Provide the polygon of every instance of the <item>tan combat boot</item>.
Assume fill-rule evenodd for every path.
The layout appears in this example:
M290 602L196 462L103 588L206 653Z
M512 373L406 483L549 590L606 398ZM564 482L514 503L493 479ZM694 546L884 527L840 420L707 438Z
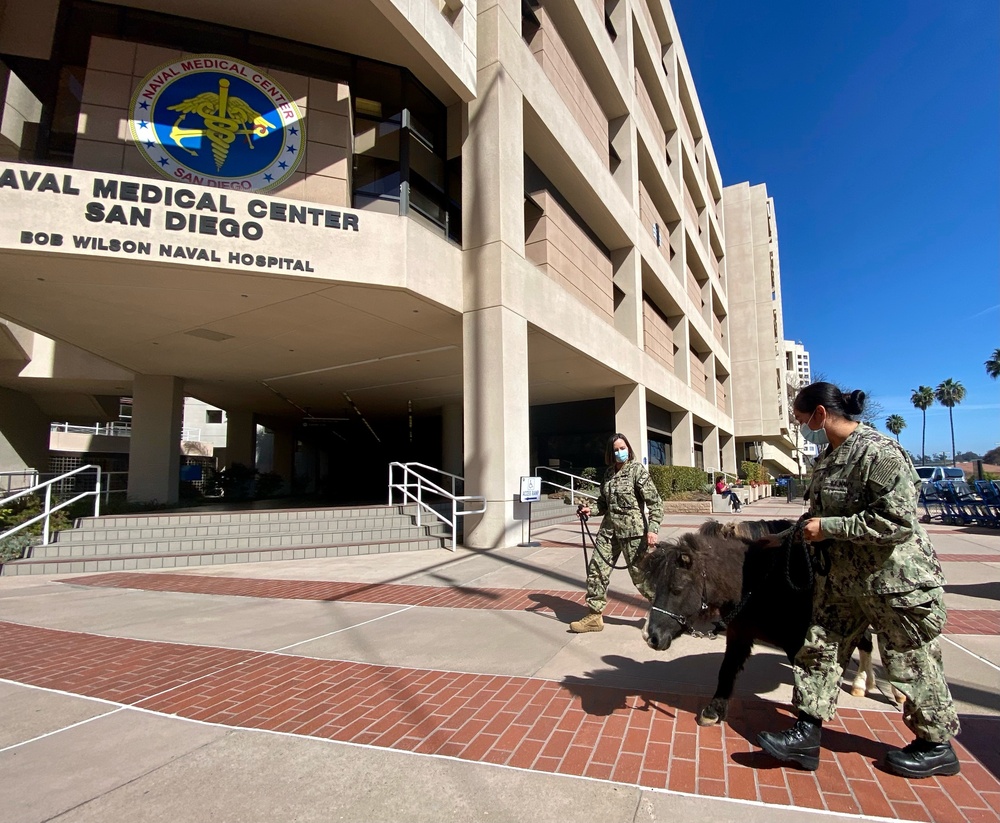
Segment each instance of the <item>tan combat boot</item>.
M601 612L592 612L580 620L572 622L569 627L571 632L576 633L595 632L599 632L603 630L603 621Z

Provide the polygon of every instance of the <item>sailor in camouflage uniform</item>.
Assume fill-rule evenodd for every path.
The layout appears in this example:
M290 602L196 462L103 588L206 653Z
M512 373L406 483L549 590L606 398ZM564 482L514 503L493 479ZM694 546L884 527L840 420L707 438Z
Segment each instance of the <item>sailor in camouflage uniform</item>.
M617 433L609 439L605 453L606 470L597 501L597 514L603 516L588 569L587 586L587 602L590 612L587 616L570 624L570 631L578 633L603 630L602 613L607 603L607 592L612 568L623 553L633 582L641 594L651 601L655 590L637 564L648 547L656 545L663 512L662 501L646 467L636 460L631 446L623 434ZM580 514L590 516L590 507L582 507ZM648 526L643 514L643 503L648 509Z
M880 650L891 684L905 696L902 717L917 739L904 749L889 751L884 762L888 771L906 777L958 774L960 764L949 742L959 731L959 722L944 675L938 638L946 621L942 568L916 512L920 481L907 455L894 440L852 419L863 411L864 393L857 390L847 397L830 383L816 383L803 389L794 402L794 413L805 439L830 447L818 458L806 496L809 518L804 525L804 538L809 542L829 541L830 575L817 581L811 626L795 659L793 703L799 711L799 721L785 733L762 733L757 738L764 749L777 758L811 770L818 767L821 723L834 717L843 671L855 646L869 624L880 636Z

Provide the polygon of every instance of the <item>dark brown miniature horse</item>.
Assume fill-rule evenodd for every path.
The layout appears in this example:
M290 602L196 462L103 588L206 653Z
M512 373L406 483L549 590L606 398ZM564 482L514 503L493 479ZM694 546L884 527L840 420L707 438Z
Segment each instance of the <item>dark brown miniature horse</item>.
M655 595L643 634L650 648L663 651L698 618L718 613L726 623L726 646L714 697L697 718L698 725L713 725L725 720L735 681L757 640L784 650L790 662L801 647L810 621L813 591L812 579L804 552L778 546L782 541L777 536L792 529L796 523L786 520L763 520L726 524L708 520L697 532L685 534L673 541L662 542L642 559L643 568L655 584ZM871 670L871 638L867 633L859 644L861 693L875 685Z

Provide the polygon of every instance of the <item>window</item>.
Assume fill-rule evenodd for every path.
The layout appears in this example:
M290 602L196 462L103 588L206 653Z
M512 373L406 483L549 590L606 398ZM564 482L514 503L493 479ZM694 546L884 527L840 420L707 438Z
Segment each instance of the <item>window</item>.
M206 424L221 424L224 422L223 417L223 411L216 409L207 409L206 411L205 420Z

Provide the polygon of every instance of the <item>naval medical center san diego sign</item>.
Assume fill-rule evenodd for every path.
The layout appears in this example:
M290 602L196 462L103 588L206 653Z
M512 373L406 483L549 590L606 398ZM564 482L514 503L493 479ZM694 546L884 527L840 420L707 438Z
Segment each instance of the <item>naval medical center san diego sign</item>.
M225 56L203 55L161 65L147 76L132 96L130 128L134 142L153 167L166 177L183 182L248 191L268 191L288 179L298 166L305 143L304 119L297 104L279 83L252 65Z
M7 216L0 224L0 248L167 259L179 262L295 272L316 272L313 261L329 257L331 236L355 236L360 230L360 213L317 204L287 201L260 195L287 180L298 164L305 141L302 112L281 86L258 68L231 58L207 55L163 65L146 77L133 96L131 130L136 145L164 180L160 181L109 174L18 164L0 165L0 209Z

